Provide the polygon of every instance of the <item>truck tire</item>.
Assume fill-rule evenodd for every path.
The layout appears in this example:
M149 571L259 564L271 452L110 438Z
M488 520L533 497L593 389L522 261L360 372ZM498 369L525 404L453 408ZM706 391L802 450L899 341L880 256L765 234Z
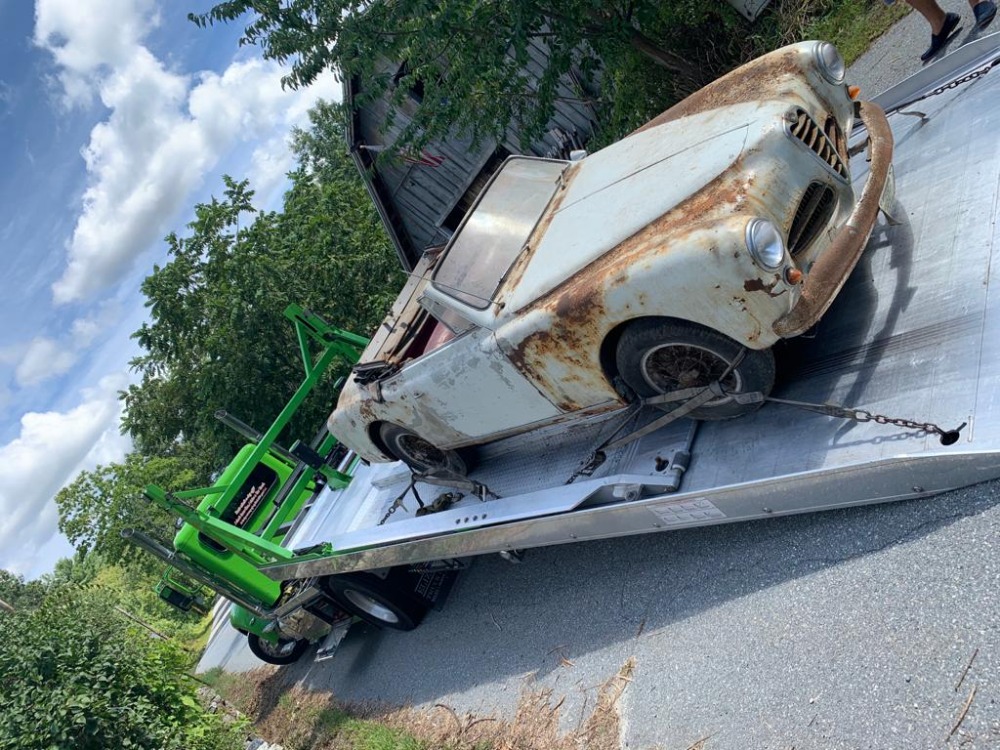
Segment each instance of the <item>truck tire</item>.
M299 660L310 644L305 640L281 639L276 643L260 638L257 634L250 633L247 637L250 650L257 658L267 663L281 666L291 664Z
M712 329L685 321L652 319L637 321L627 327L619 340L616 352L616 362L619 374L624 381L639 397L644 398L671 391L707 385L721 377L743 348L739 343ZM730 392L758 392L768 395L773 387L775 374L774 358L771 350L746 350L742 360L726 377L722 385ZM756 410L761 404L741 404L726 395L708 402L690 413L691 418L699 420L718 420L738 417Z
M467 474L467 466L464 460L456 451L438 449L431 443L410 430L391 423L383 423L379 429L379 437L391 455L419 473L429 473L437 471L443 471L463 476Z
M322 583L326 591L343 609L365 621L378 627L402 631L414 630L426 615L428 607L407 592L399 590L377 576L367 573L347 573L327 577Z

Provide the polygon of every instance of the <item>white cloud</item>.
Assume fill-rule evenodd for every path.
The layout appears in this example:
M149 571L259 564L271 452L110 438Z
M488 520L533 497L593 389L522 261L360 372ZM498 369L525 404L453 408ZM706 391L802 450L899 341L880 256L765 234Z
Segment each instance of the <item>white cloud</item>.
M20 420L20 436L0 448L0 567L20 573L38 570L37 552L57 536L57 512L53 500L59 489L69 483L79 471L91 469L99 463L121 460L130 444L118 431L120 408L116 392L126 384L124 373L103 378L97 388L84 391L82 401L78 406L65 412L27 413Z
M88 2L77 0L37 0L35 10L35 27L34 42L51 53L60 69L59 78L67 104L86 103L92 98L96 77L105 69L122 67L131 59L145 34L158 23L154 0L104 0Z
M20 387L29 387L64 374L70 370L84 352L110 327L120 322L120 305L112 299L100 304L91 314L74 320L68 334L57 340L46 336L38 336L26 344L10 346L0 351L0 363L16 361L15 380Z
M254 204L258 209L266 210L273 205L279 189L285 184L288 172L294 167L294 158L287 148L287 136L276 136L253 150L248 175L251 186L255 193Z
M20 386L29 386L37 384L49 378L64 374L75 364L78 355L74 352L61 346L51 339L42 336L31 341L15 371L15 379Z
M283 119L283 126L279 133L262 142L254 149L248 170L249 183L255 192L255 207L266 210L274 205L278 192L287 182L287 174L294 168L295 158L289 147L292 127L307 128L309 124L308 111L321 99L328 101L340 101L342 97L341 87L333 75L323 75L312 86L290 102Z
M95 317L87 317L75 320L71 327L71 331L72 337L79 345L84 347L88 346L96 339L103 329L103 324Z
M263 140L274 153L256 159L268 190L273 188L276 169L283 175L291 163L284 134L294 125L304 124L307 110L318 98L335 96L338 90L332 74L322 76L315 86L299 91L282 90L280 66L257 59L231 64L222 75L209 72L200 74L192 86L192 79L168 71L146 48L139 46L128 61L108 75L100 85L100 100L112 111L109 118L95 126L83 154L90 180L68 250L68 266L53 286L54 301L59 304L83 299L117 282L130 268L136 257L161 239L209 172L238 145Z
M14 94L12 86L1 79L0 80L0 117L6 116L9 112L12 103L14 99ZM13 223L9 222L8 227Z

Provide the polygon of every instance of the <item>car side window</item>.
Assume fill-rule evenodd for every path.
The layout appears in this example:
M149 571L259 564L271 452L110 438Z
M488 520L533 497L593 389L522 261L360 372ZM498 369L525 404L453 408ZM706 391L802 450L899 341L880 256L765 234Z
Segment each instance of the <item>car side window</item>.
M460 315L457 311L451 309L439 301L425 295L419 298L418 302L422 308L426 310L430 315L454 334L459 334L475 326L474 324Z

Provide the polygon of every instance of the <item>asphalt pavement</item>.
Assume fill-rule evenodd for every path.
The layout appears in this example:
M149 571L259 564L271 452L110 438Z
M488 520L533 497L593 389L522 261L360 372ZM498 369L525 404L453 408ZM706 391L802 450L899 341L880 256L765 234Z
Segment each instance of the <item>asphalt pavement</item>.
M918 72L933 61L922 63L919 57L930 44L930 27L919 13L911 12L889 30L879 39L849 68L848 81L861 87L863 98L871 98L898 82ZM941 0L941 5L946 11L958 13L961 17L961 22L948 46L936 59L942 58L966 44L988 34L1000 30L1000 22L996 21L984 30L976 30L972 10L969 4L960 0Z
M430 614L420 629L410 633L380 632L362 625L351 630L333 661L289 667L310 687L333 691L341 700L452 707L457 711L511 716L524 688L552 689L565 728L575 727L593 708L598 688L631 658L636 670L621 703L624 748L686 750L705 738L704 750L896 748L1000 748L1000 483L989 483L931 498L799 516L558 547L529 552L523 564L512 565L494 557L483 558L461 576L444 609ZM920 69L928 31L921 17L911 12L852 67L849 77L870 97ZM213 637L200 666L240 671L259 665L232 631L222 627ZM962 13L964 29L950 49L971 38L972 14L967 5L951 2L946 8Z
M574 728L594 705L597 688L632 657L637 669L622 702L625 748L686 748L708 736L707 748L941 748L974 686L975 700L952 742L963 748L1000 747L1000 488L991 483L929 499L531 551L520 566L485 557L463 574L443 611L431 613L418 631L394 634L356 625L332 661L293 667L308 687L331 691L343 700L433 706L442 702L460 712L512 715L523 688L548 688L561 699L564 726ZM256 665L241 644L223 630L206 656L237 672Z

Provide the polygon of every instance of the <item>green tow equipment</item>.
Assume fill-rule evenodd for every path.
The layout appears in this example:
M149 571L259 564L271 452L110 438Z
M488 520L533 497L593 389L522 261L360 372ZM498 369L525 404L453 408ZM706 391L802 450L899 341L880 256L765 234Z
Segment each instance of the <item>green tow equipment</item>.
M297 440L287 450L275 441L334 360L341 358L355 365L368 343L366 338L330 326L317 315L293 304L284 311L295 327L305 372L304 380L266 432L261 433L223 410L215 416L251 441L240 450L212 486L171 493L156 485L146 486L145 497L181 519L171 550L137 529L124 530L122 535L170 565L155 590L164 601L184 611L206 611L208 589L232 601L231 624L248 636L251 649L261 659L282 665L298 659L318 630L343 620L343 613L317 599L312 587L287 587L260 572L260 565L292 559L293 554L280 543L316 492L324 487L345 488L351 480L352 462L343 465L346 452L323 427L307 445ZM310 348L317 343L321 351L314 361ZM304 606L310 615L301 615Z

